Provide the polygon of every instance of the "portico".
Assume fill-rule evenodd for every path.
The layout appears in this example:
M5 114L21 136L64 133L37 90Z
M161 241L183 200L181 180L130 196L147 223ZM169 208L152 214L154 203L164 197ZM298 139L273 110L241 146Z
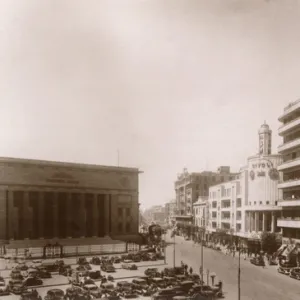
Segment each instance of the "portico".
M246 215L245 226L246 232L278 232L277 227L277 219L280 215L280 211L261 210L259 211L246 211L245 217Z

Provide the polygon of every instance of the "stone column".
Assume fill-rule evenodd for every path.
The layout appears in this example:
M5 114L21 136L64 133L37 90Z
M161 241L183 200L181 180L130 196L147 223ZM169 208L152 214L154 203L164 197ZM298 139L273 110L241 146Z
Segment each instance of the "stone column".
M72 195L71 193L67 193L67 206L66 225L66 235L69 239L70 236L71 238L73 234L72 233L73 228L72 227L73 210L72 207Z
M271 212L271 232L275 232L275 217L274 212Z
M29 217L29 193L28 191L24 191L23 194L23 220L22 224L23 228L22 227L23 234L23 238L26 239L30 238L29 234L29 230L28 230L30 222Z
M267 216L266 217L266 212L262 212L262 217L263 215L262 222L262 230L263 232L267 231L266 224L267 226L266 222Z
M80 223L80 227L81 237L85 237L86 235L86 216L85 199L85 194L83 193L81 194L80 195L80 219L81 217Z
M38 225L39 223L38 234L39 238L44 238L44 214L45 216L44 209L44 192L39 192L38 207L38 216L35 217L38 217Z
M53 236L56 238L58 238L59 234L58 229L59 231L58 224L59 226L58 215L58 194L57 192L53 192Z
M255 212L255 232L258 232L259 230L259 212Z
M92 207L93 211L93 235L94 237L98 237L98 232L99 234L98 227L98 196L97 194L94 194L93 197Z
M105 218L104 221L105 227L104 225L105 231L105 236L109 236L110 234L110 223L109 225L110 219L110 213L109 208L110 194L105 194L104 207L104 214Z
M8 191L8 239L14 239L14 204L13 191Z

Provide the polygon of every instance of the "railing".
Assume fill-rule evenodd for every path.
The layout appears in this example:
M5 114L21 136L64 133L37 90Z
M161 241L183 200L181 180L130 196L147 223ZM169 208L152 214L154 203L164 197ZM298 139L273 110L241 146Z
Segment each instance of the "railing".
M300 196L295 196L297 197L292 198L294 197L285 197L282 199L278 201L294 201L292 200L299 201L300 200Z
M300 117L298 117L294 119L290 121L289 121L286 123L281 125L279 128L280 129L287 125L288 125L293 122L300 119Z
M285 221L300 221L300 217L280 217L282 218L278 218L278 220Z
M285 112L292 107L297 104L300 103L300 99L297 100L289 104L284 108L284 112Z
M225 206L221 206L221 209L226 208L231 208L231 205L227 205Z
M278 147L282 147L287 145L291 143L299 140L300 138L300 136L298 136L290 140L286 141L278 146Z
M284 180L279 181L279 183L285 183L293 181L297 181L300 180L300 178L297 177L295 178Z

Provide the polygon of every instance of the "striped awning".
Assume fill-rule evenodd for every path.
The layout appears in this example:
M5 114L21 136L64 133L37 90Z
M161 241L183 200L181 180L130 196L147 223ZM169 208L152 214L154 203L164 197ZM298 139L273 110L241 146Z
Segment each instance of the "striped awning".
M278 256L282 254L287 247L287 244L282 244L278 250L277 249L276 255Z
M288 245L287 246L281 255L284 256L288 257L293 253L296 248L296 245L292 244Z

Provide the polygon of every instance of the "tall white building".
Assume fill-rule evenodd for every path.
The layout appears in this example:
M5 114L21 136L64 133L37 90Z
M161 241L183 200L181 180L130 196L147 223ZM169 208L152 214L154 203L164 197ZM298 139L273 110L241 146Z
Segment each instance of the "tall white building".
M279 135L283 137L283 143L278 148L278 152L282 154L283 158L283 163L279 166L278 170L282 173L283 179L278 186L283 195L279 200L278 204L282 209L282 217L278 220L277 225L282 228L283 242L287 242L291 239L300 244L300 99L285 107L283 113L279 118L279 120L282 124L278 130Z
M275 154L271 154L271 144L272 132L267 124L264 123L258 132L259 148L258 154L248 158L247 165L240 170L239 179L212 186L209 191L209 202L210 216L208 230L213 232L219 229L225 229L230 231L234 235L250 239L259 240L261 232L265 231L272 232L279 232L281 229L277 227L277 219L280 215L281 208L277 206L277 201L281 198L281 193L278 189L278 184L280 177L279 173L277 169L282 160L281 155Z

